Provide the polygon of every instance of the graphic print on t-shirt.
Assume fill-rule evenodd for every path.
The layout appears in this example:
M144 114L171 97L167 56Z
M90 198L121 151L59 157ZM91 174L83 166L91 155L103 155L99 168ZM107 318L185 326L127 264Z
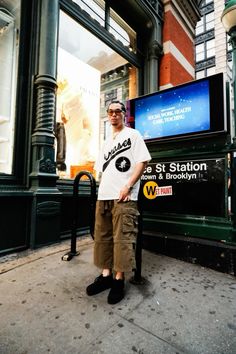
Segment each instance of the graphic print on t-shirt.
M125 151L130 149L131 147L131 142L130 138L129 138L120 143L120 142L110 150L107 154L108 155L104 155L104 160L106 161L103 165L103 173L111 161L112 160L118 155L119 155Z
M130 160L126 157L122 156L123 157L119 157L115 162L115 165L118 171L123 172L127 172L130 168L131 164Z

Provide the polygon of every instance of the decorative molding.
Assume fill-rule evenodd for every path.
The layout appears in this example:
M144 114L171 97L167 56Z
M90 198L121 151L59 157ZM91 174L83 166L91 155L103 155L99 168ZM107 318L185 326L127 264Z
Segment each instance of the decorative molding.
M163 47L158 43L159 42L155 40L151 42L149 47L148 50L148 59L159 59L163 54Z
M181 10L182 13L185 14L185 15L190 22L193 27L194 29L198 20L199 22L199 20L201 16L199 8L195 1L191 0L188 1L184 0L176 0L173 2L176 2Z
M160 92L162 90L164 90L170 88L174 87L173 86L173 84L169 83L164 85L163 85L159 87Z
M29 191L26 187L15 185L10 186L6 184L1 184L1 188L0 195L6 197L4 196L11 197L22 196L26 197L30 197L32 196L32 192Z
M47 75L38 75L35 77L36 99L36 118L35 131L45 129L53 133L54 127L55 110L56 94L57 84L55 78Z
M211 57L213 58L210 58L201 62L197 63L196 64L196 72L199 71L200 71L206 68L210 67L215 66L215 57Z
M40 160L39 164L39 168L40 172L47 173L51 173L49 174L56 173L56 163L49 158L45 158L47 159Z
M214 11L214 2L212 2L212 3L202 7L200 10L202 16Z
M129 68L130 64L126 64L121 66L120 67L105 73L106 74L102 74L101 78L102 84L110 82L112 82L115 80L122 79L127 76L127 75Z
M60 202L50 201L46 201L37 204L36 211L37 215L44 216L42 217L55 216L60 215L60 207L61 203Z
M157 9L158 1L159 0L148 0L148 1L152 6L154 9Z
M54 123L54 119L52 119L55 115L55 94L49 90L48 89L40 88L38 91L38 99L36 111L36 117L37 129L46 129L52 132L53 131Z
M191 40L193 41L193 38L195 38L195 28L198 21L200 20L201 16L200 12L199 12L198 8L192 6L189 2L181 0L163 0L165 12L170 11L172 12L177 20Z
M159 0L147 0L147 2L149 2L152 7L153 7L160 17L162 19L163 19L163 15L164 11L162 2Z
M196 35L195 44L198 44L209 40L215 38L215 30L213 29L207 32L205 32L197 36Z
M230 52L227 52L227 61L232 61L232 51L228 51Z
M171 53L173 56L184 68L193 78L194 76L194 72L195 72L194 68L184 56L173 43L174 42L168 41L164 43L163 47L164 51L164 55L165 54Z

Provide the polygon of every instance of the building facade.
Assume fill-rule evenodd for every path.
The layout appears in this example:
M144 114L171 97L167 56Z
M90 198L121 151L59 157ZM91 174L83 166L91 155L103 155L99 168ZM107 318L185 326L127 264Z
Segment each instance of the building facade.
M139 0L135 1L109 0L32 0L0 0L0 32L1 70L0 141L0 214L1 226L0 249L1 254L56 242L69 236L73 217L73 183L75 175L80 171L89 171L96 177L93 167L99 147L109 130L105 110L107 104L114 98L128 101L137 97L195 80L195 27L200 18L199 8L201 1L165 0ZM155 243L160 246L165 239L165 246L177 239L186 241L191 235L196 245L198 240L218 243L222 240L231 247L235 241L234 223L228 212L227 173L224 169L223 193L223 214L217 215L200 210L197 214L186 209L158 211L145 209L145 201L143 213L144 234L155 239ZM216 138L166 142L160 144L155 142L147 143L154 163L165 163L186 161L193 164L202 159L227 161L231 146L226 147L229 136L225 135ZM87 232L90 215L90 186L88 181L82 179L79 193L78 232Z
M205 0L201 2L199 7L201 15L201 19L197 24L195 34L196 35L195 42L195 60L196 64L195 69L195 77L198 79L219 73L224 73L226 80L230 83L231 109L230 113L231 117L230 122L232 131L234 129L233 108L233 101L234 101L232 85L232 47L229 41L229 36L226 34L221 22L221 17L225 4L225 0Z
M231 59L230 52L230 48L226 34L221 22L221 16L224 9L225 1L219 0L205 0L200 3L201 20L197 24L195 33L196 37L195 41L196 47L196 79L222 72L230 76L229 72L231 68Z

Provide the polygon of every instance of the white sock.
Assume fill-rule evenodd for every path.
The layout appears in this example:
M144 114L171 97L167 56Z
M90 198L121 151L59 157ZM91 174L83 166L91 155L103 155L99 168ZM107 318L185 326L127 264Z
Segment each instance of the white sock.
M109 269L104 269L102 272L103 277L107 277L107 276L111 275L111 273Z

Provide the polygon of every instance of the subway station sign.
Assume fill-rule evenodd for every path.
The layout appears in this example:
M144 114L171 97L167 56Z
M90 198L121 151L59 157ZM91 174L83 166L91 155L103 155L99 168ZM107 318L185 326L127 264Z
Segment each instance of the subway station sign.
M141 190L143 198L143 209L149 211L153 211L182 214L213 216L225 216L225 211L226 165L224 157L217 159L197 160L177 161L150 163L145 170L141 178Z

